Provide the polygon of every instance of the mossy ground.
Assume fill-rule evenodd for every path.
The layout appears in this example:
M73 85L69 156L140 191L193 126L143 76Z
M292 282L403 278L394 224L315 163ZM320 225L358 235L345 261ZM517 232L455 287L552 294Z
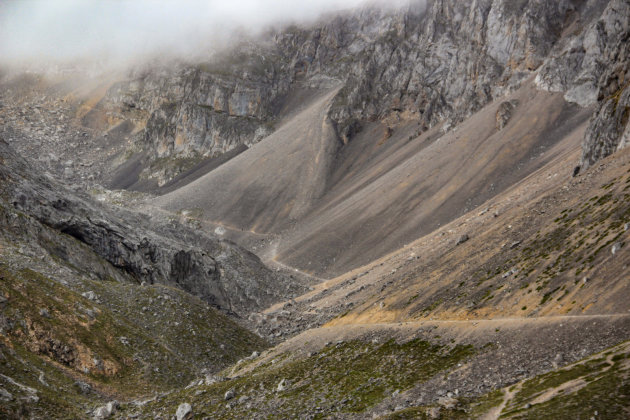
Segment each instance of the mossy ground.
M397 411L381 418L389 420L442 418L447 419L478 419L493 409L499 409L505 400L505 404L500 411L495 413L501 419L589 419L594 417L600 419L627 419L630 412L630 346L626 342L580 362L528 379L504 389L499 389L477 397L461 398L448 407L439 404L411 407Z
M523 382L520 387L503 411L501 418L527 419L556 418L589 418L594 417L604 419L627 419L630 413L630 348L627 342L587 360L528 380ZM544 394L555 390L551 398L544 398ZM572 382L574 386L562 390L562 386Z
M201 386L171 394L159 402L145 406L142 416L169 415L182 402L188 402L195 406L195 415L215 418L249 418L256 416L275 418L299 418L309 411L317 418L346 414L359 416L397 391L404 391L450 369L474 353L474 347L459 345L452 347L434 344L418 339L401 343L392 340L379 344L355 340L326 346L319 353L305 358L293 357L260 365L243 376L208 386ZM235 391L236 399L226 403L224 393L231 389ZM290 384L286 390L278 392L277 387L283 378Z
M0 377L0 385L16 396L11 401L3 402L4 414L28 413L38 418L45 418L47 413L60 413L59 417L80 418L84 409L112 398L125 400L185 386L192 380L201 376L202 371L216 372L252 352L267 347L266 343L195 298L177 289L161 286L142 287L137 285L81 279L73 289L28 269L15 270L0 262L0 294L7 300L0 309L1 345L0 373L22 384L36 389L39 402L28 401L20 390ZM78 380L90 384L94 391L84 396L73 384ZM89 300L76 289L91 290L97 295L98 301ZM43 382L38 379L43 372Z

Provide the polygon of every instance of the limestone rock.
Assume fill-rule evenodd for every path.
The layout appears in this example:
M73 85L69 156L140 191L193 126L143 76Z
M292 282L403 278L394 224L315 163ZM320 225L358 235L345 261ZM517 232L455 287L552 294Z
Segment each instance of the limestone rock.
M120 404L116 401L109 401L106 405L99 407L94 411L93 416L94 419L106 419L112 416L116 411Z
M289 386L290 384L288 380L284 379L282 379L278 384L276 388L276 391L279 392L285 391Z
M191 418L192 418L192 406L188 403L183 403L178 406L178 407L176 411L176 416L177 420L187 420Z
M457 239L456 244L457 245L463 244L469 240L469 236L467 234L463 234Z
M231 390L226 391L224 395L224 398L227 402L228 401L232 399L236 396L236 393L234 389L229 389Z

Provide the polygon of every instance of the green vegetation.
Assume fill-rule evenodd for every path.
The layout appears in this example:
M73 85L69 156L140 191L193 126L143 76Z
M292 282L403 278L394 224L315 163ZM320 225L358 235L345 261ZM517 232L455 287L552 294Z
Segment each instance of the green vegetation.
M29 269L13 270L0 262L0 295L7 301L0 305L0 372L19 384L33 388L38 401L26 401L30 394L0 376L0 385L16 397L0 407L0 417L46 417L46 413L63 413L69 418L82 418L86 407L90 408L118 394L126 399L182 387L201 375L201 370L216 371L232 364L238 359L267 346L265 342L216 312L198 299L176 289L162 286L141 287L137 285L79 279L74 286L78 291ZM78 380L91 385L93 391L85 395L74 383ZM95 301L81 295L79 290L91 290L97 297Z
M520 389L514 396L502 414L501 418L533 419L542 418L589 418L597 411L597 418L614 419L620 419L627 418L628 402L630 398L630 375L627 359L629 355L626 348L607 361L604 357L596 358L536 377L525 381ZM550 396L535 403L535 399L546 393Z
M404 391L431 378L437 374L448 370L474 353L472 346L459 345L451 347L432 344L426 341L415 339L404 343L398 343L393 340L380 344L368 343L357 340L327 346L318 354L303 358L288 359L282 363L277 361L259 366L246 376L192 390L185 390L169 395L164 400L146 407L153 411L175 406L184 398L196 407L202 407L198 414L210 415L214 418L249 418L254 410L273 411L276 416L283 418L297 418L307 409L318 407L322 418L334 413L361 413L383 400L397 390ZM230 410L225 408L224 393L232 388L237 395L257 399L256 410L242 404L234 404ZM277 385L283 378L290 384L285 391L277 391Z
M630 195L626 191L630 185L624 185L619 177L601 186L603 192L584 201L582 205L562 210L551 226L536 235L516 256L508 253L509 257L501 253L475 272L472 279L474 284L480 286L489 281L501 285L506 282L500 275L514 269L518 272L508 277L518 281L516 287L520 290L528 289L529 294L533 288L541 294L539 306L547 305L551 302L560 301L578 287L584 287L581 283L582 277L593 275L599 263L610 255L609 251L613 244L622 240L625 234L624 225L630 221ZM500 296L496 293L491 295L489 290L477 289L474 295L477 305L490 300L490 296Z

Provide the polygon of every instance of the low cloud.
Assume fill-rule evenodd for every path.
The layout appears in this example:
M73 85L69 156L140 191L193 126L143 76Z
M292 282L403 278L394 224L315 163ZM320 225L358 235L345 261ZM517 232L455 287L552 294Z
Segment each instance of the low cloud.
M104 62L122 62L155 56L174 55L183 57L209 54L232 40L236 33L246 33L252 35L272 25L300 22L315 19L325 13L356 7L366 0L325 0L296 2L283 0L240 0L236 1L214 0L30 0L0 0L0 65L27 65L31 63L61 63L89 59Z

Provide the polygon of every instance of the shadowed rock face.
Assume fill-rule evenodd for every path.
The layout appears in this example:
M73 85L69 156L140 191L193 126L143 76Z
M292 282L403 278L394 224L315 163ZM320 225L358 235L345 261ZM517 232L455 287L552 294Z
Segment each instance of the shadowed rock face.
M264 266L257 257L233 244L196 232L176 223L166 224L152 222L146 217L94 203L88 197L74 193L47 178L33 175L34 169L25 164L4 142L0 142L0 175L4 205L12 207L32 219L30 223L18 223L5 220L2 227L8 232L31 237L56 253L66 255L74 253L64 242L42 233L42 225L73 238L84 244L114 267L139 282L171 284L198 296L219 308L243 316L303 290L287 277L273 273ZM72 263L82 264L75 258Z
M592 119L584 139L581 163L585 166L589 166L614 152L630 145L630 127L628 123L630 115L630 51L630 5L624 1L612 1L600 19L588 34L586 45L591 46L599 53L597 61L601 70L601 75L597 81L598 101L598 108Z

